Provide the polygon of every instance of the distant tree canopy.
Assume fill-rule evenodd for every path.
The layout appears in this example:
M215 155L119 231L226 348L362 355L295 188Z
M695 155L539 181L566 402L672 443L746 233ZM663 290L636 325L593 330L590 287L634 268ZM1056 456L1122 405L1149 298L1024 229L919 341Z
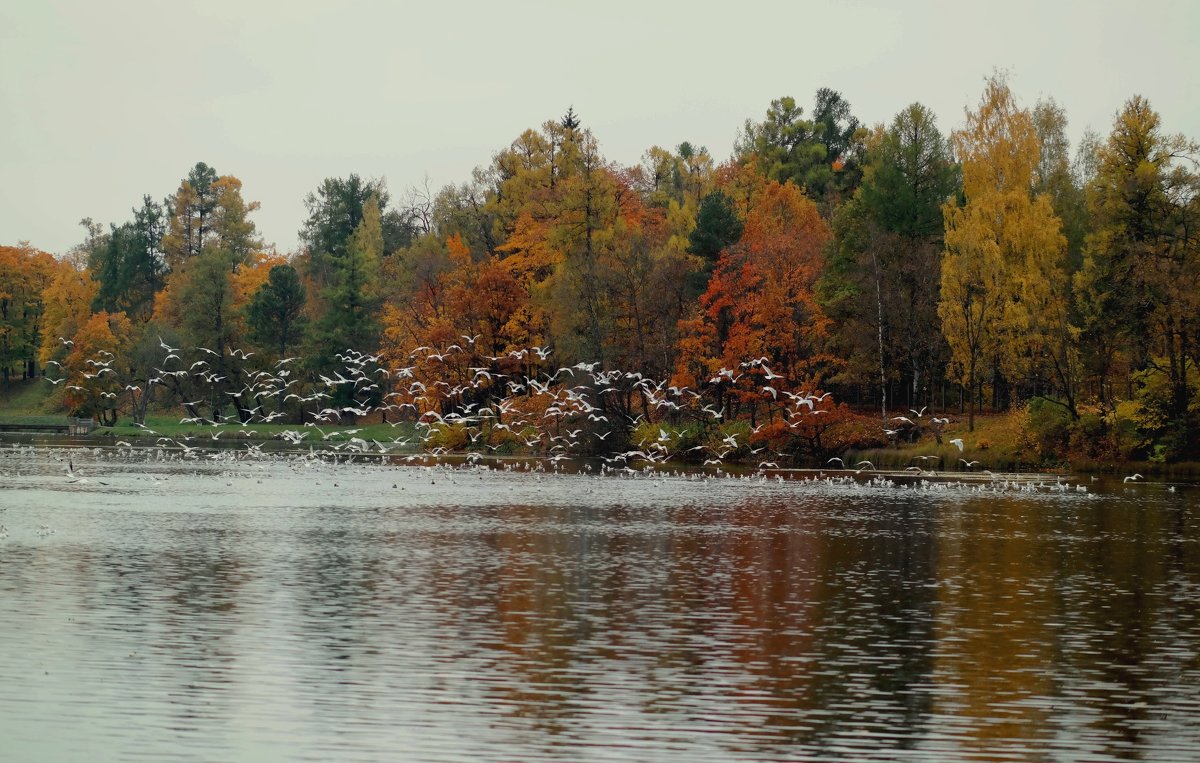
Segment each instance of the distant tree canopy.
M66 409L107 418L157 405L247 421L270 405L245 359L254 356L290 366L273 379L288 390L274 415L301 420L322 405L351 416L368 394L442 417L483 405L541 370L624 369L597 417L694 425L703 433L743 420L789 446L819 453L822 427L791 428L787 402L820 388L877 417L889 435L896 410L1003 411L1035 400L1030 416L1052 410L1065 421L1062 444L1099 456L1181 458L1200 449L1200 283L1198 144L1168 131L1146 98L1134 95L1117 111L1108 135L1089 134L1071 153L1065 110L1051 98L1023 106L1004 77L996 75L957 129L940 128L929 109L914 102L883 124L864 126L842 92L820 87L808 106L787 95L771 101L761 118L746 120L727 163L689 140L648 148L633 167L607 160L586 119L572 109L522 131L458 184L389 191L382 178L328 177L307 195L298 251L280 254L261 240L241 180L198 161L165 198L145 195L128 220L102 225L88 219L80 246L58 259L25 244L0 247L0 372L6 382L55 370L55 398ZM713 401L700 415L633 384L652 375ZM96 374L96 353L112 355L112 371ZM373 380L343 375L348 361ZM164 367L163 350L180 350Z
M821 206L830 208L844 200L857 186L861 178L861 157L865 132L850 110L850 105L839 92L822 87L816 93L812 110L807 119L802 108L791 96L772 101L762 122L747 120L736 148L737 156L743 160L754 157L759 170L770 179L798 184Z

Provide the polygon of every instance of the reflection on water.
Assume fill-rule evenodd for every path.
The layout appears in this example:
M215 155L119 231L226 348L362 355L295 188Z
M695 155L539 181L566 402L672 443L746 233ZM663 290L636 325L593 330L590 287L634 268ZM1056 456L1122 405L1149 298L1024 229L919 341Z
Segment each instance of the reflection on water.
M4 760L111 759L701 760L1194 760L1200 757L1200 523L1195 491L1113 485L1106 491L999 495L753 479L621 478L269 460L173 462L76 451L74 483L65 478L61 452L25 448L0 454L0 736Z

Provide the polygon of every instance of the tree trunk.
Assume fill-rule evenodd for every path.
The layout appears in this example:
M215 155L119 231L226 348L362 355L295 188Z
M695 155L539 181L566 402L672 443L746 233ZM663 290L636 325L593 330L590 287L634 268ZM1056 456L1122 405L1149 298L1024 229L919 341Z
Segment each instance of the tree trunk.
M968 392L968 432L974 432L974 427L976 403L976 389L977 383L975 375L976 371L974 359L972 358L968 372L968 381L969 385Z
M875 272L876 298L877 304L877 341L879 358L881 407L881 419L887 421L887 386L883 338L883 319L882 300L881 277L877 257L873 247L870 252Z

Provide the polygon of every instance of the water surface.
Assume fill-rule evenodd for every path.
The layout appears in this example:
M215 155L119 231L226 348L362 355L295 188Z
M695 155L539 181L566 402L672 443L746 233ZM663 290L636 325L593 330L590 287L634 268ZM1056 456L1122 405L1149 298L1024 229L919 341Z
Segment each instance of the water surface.
M1200 514L1194 487L1086 483L1087 492L1023 486L900 485L799 479L533 473L498 469L331 463L313 459L206 457L181 462L154 450L15 448L0 450L0 733L4 760L140 759L773 761L778 760L1200 760Z

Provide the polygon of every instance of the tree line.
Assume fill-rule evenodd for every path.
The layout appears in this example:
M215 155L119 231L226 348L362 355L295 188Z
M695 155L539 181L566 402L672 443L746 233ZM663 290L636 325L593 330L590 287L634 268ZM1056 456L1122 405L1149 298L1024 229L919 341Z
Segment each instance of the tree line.
M25 244L0 248L0 369L6 382L57 367L55 394L65 410L110 421L122 414L143 417L148 407L192 404L186 383L148 385L166 350L198 347L211 354L204 368L212 416L237 415L237 352L275 361L298 356L295 374L314 380L333 373L347 349L379 358L382 368L404 368L416 348L472 347L459 372L498 371L522 348L552 348L558 364L596 363L711 392L727 417L772 422L771 403L781 391L830 392L863 415L874 415L893 440L915 435L893 417L909 409L958 410L972 429L977 410L1023 410L1040 449L1095 458L1185 458L1200 446L1200 281L1197 143L1166 131L1146 99L1134 95L1119 108L1107 136L1088 132L1072 151L1064 109L1050 98L1022 107L1003 76L995 75L960 128L944 134L930 110L915 102L886 124L864 127L840 92L822 87L807 110L790 96L773 101L761 120L746 120L729 160L719 163L702 146L651 147L634 167L612 163L574 111L524 132L461 183L435 191L415 186L396 199L382 181L353 176L328 179L307 196L299 250L284 255L263 244L239 179L198 162L162 202L146 195L127 222L105 227L85 219L85 240L60 259ZM748 360L769 371L753 385L734 383ZM96 376L97 359L110 357L113 371ZM302 403L278 413L303 421Z

